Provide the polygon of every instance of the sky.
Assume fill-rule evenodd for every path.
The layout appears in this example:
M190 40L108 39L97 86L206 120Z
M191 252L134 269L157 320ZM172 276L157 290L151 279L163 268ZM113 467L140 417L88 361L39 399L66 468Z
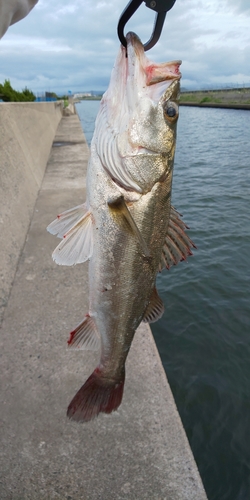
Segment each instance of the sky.
M127 4L126 0L40 0L27 17L10 27L0 42L0 83L9 78L14 89L21 90L27 87L37 94L46 91L58 93L97 90L104 91L108 86L110 75L120 44L117 35L117 26L120 15ZM250 86L250 0L176 0L175 5L167 15L161 37L155 47L147 52L148 58L156 62L182 60L182 86L189 89L214 88L243 85ZM142 2L136 13L126 26L125 32L134 30L144 43L150 38L154 22L155 13Z

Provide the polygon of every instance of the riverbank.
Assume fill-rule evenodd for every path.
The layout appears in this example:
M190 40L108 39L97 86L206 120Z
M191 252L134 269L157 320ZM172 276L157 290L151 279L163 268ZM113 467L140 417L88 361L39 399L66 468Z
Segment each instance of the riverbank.
M197 91L181 92L180 97L180 105L187 106L209 107L218 108L239 109L243 109L250 110L250 88L240 88L238 89L223 89L219 90Z

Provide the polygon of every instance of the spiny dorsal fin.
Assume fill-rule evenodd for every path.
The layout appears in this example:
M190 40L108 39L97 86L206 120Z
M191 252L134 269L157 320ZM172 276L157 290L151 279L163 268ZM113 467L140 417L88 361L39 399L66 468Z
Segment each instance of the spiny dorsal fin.
M72 349L89 350L98 350L100 345L100 341L96 326L93 318L92 318L87 314L82 322L70 333L70 337L68 341L68 347Z
M143 321L144 322L152 323L157 321L157 320L161 318L164 312L164 305L162 300L159 296L156 287L154 287L154 288L151 295L149 303L146 310L144 314Z
M119 225L120 223L125 231L126 229L133 234L137 239L141 247L143 253L146 257L150 257L150 253L146 243L141 234L128 208L126 204L123 196L121 196L114 200L109 200L108 205L111 211L113 216Z
M159 270L160 272L165 268L169 269L172 265L175 265L182 260L186 260L188 256L193 255L191 248L196 248L196 246L188 236L185 231L189 227L181 220L181 216L172 206L171 208L170 218L169 222L168 231L164 244L161 259L159 266Z

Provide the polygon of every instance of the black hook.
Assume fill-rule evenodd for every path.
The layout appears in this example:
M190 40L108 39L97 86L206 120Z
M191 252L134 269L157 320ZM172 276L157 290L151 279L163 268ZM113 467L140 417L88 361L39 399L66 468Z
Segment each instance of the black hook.
M150 38L146 44L144 44L144 50L146 51L152 48L157 42L159 40L167 12L172 8L176 0L135 0L131 0L126 7L121 16L119 20L117 30L120 41L125 48L127 45L126 39L124 35L124 28L126 24L139 7L143 1L145 1L147 7L157 12L154 25L153 32Z

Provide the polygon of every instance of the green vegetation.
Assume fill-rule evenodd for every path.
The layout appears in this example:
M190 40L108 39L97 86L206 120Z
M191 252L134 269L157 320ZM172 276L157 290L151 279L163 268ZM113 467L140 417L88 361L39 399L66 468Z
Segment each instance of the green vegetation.
M180 103L191 104L193 103L199 105L212 103L224 104L228 105L233 104L249 104L250 98L250 88L243 88L239 89L222 89L205 91L194 91L190 92L186 91L180 93Z
M68 101L69 96L65 94L65 95L60 96L60 97L55 94L55 95L58 101L59 100Z
M94 95L92 96L84 96L79 99L81 100L100 100L102 99L102 95Z
M180 102L197 102L197 96L195 95L185 93L181 93L180 96Z
M13 89L9 80L4 80L4 84L0 84L0 98L5 102L22 102L33 101L37 98L36 97L33 92L26 87L25 88L22 92L17 91Z
M222 100L211 97L204 97L200 102L200 104L205 103L221 103L221 101Z
M52 92L46 92L46 94L50 97L54 98L58 100L62 99L59 97L58 96L56 93Z
M201 104L207 102L211 103L212 101L213 103L213 99L210 97L204 97L200 102Z

